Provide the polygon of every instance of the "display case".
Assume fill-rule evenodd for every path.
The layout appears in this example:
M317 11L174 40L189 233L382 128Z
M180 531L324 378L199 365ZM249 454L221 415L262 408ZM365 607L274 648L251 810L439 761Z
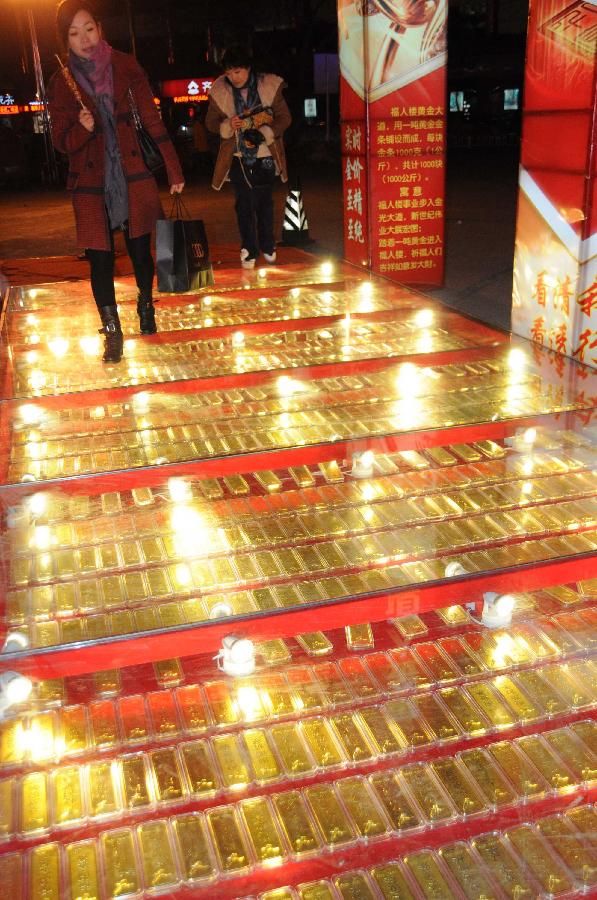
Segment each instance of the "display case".
M0 722L0 879L10 900L149 896L313 900L582 896L596 890L597 668L597 585L594 418L597 379L592 369L456 314L425 297L346 267L329 268L295 251L293 263L248 274L222 269L206 293L159 299L157 336L138 337L131 281L118 282L118 301L126 337L123 363L102 365L94 312L85 282L13 286L4 304L0 459L3 718Z

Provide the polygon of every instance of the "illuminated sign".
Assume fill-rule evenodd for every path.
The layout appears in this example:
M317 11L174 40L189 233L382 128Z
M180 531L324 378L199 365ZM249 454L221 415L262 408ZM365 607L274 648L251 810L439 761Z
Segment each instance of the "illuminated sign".
M207 102L209 98L209 92L212 86L214 79L210 78L195 78L193 79L183 79L167 80L161 83L161 91L162 97L171 99L175 103L181 103L185 104L192 103Z
M26 104L16 104L14 98L10 95L0 95L0 115L16 115L20 113L39 113L43 111L44 107L43 103L36 100Z

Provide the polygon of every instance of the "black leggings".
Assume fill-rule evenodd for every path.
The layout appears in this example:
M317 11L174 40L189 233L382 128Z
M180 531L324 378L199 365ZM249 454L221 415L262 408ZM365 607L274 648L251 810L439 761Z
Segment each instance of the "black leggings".
M111 250L86 249L85 254L90 264L92 292L97 306L102 307L116 305L114 282L114 267L115 259L113 234L111 234ZM124 228L123 232L128 253L133 265L136 283L141 297L147 299L151 297L155 267L151 252L151 235L148 233L132 239L128 233L128 229Z

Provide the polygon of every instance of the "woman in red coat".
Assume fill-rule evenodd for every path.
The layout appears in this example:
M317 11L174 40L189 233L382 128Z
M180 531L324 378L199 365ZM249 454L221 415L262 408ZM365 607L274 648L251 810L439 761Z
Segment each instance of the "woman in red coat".
M90 263L92 291L100 314L105 342L104 362L117 362L122 358L123 342L114 289L114 230L122 229L139 291L137 305L141 334L153 334L157 331L152 296L154 264L151 252L151 234L162 211L155 179L145 166L138 143L131 104L135 105L144 126L158 145L165 162L171 193L181 193L184 183L178 158L154 104L151 90L144 73L132 56L113 50L103 38L100 25L88 0L63 0L57 10L57 30L68 55L68 67L55 74L48 89L48 102L52 127L52 137L56 148L68 156L69 166L67 189L71 192L76 222L78 246L84 249Z

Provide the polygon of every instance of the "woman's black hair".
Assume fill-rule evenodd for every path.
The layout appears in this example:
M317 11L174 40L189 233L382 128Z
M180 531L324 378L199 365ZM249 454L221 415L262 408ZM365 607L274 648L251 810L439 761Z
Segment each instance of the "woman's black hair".
M82 10L86 12L93 18L96 23L99 23L94 6L87 0L62 0L57 9L56 16L56 27L58 36L61 43L64 48L68 48L68 33L72 22L78 12Z
M235 45L226 49L221 60L221 67L224 72L230 69L237 68L253 68L253 58L251 52L245 47L241 45Z

